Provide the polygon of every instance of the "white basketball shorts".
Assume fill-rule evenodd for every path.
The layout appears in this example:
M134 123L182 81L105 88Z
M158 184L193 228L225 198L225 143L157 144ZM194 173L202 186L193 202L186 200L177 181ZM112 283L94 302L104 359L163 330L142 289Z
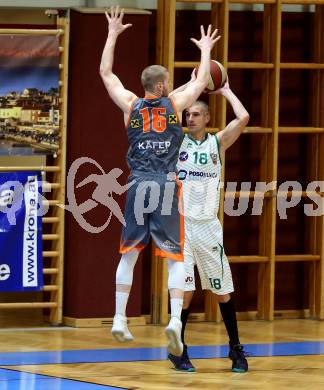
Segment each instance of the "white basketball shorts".
M223 244L223 234L221 225L218 219L207 221L193 221L185 218L185 232L184 255L184 263L186 275L185 284L185 291L195 291L195 281L194 266L196 265L200 276L202 288L207 289L218 295L223 295L228 294L234 291L232 276L228 260L225 254Z

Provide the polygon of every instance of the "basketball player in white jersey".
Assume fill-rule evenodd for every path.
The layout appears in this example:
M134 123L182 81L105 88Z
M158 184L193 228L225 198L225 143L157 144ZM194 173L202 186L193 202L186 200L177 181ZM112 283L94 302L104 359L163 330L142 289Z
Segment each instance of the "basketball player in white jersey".
M232 372L247 372L248 366L245 353L239 339L234 300L230 294L234 291L232 277L229 263L224 251L222 227L217 217L219 202L221 171L221 153L231 146L238 138L249 121L249 114L231 90L227 81L224 87L215 92L224 96L231 105L236 116L223 130L214 135L206 133L206 127L210 119L208 106L203 101L196 101L186 112L186 119L188 131L183 140L177 165L179 178L183 185L183 191L185 226L184 258L186 277L183 308L181 318L183 324L182 331L182 341L184 345L184 350L181 358L169 354L168 357L174 365L177 370L191 372L195 370L189 359L184 339L185 328L190 310L189 308L195 289L195 283L194 266L197 266L203 289L207 289L216 294L224 322L229 338L229 357L232 361Z

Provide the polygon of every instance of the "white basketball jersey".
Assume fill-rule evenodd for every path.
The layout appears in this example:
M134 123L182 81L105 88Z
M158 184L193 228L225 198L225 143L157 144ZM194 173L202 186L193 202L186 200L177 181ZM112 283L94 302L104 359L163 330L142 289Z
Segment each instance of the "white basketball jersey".
M205 140L200 142L195 140L186 134L181 145L177 167L178 169L178 176L182 183L183 189L184 214L186 218L196 220L207 220L216 219L219 206L220 190L221 168L221 162L217 137L215 135L207 134Z

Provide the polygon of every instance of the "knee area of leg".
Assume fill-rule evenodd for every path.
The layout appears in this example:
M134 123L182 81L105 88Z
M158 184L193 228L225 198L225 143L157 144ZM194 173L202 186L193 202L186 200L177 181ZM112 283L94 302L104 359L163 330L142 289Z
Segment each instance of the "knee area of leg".
M217 299L219 303L227 303L231 298L230 294L226 294L224 295L217 295Z
M189 309L192 299L194 295L194 291L186 291L184 292L183 305L183 309Z
M132 251L125 254L123 254L119 263L116 274L116 284L123 284L130 285L132 284L133 274L134 267L138 256L138 252L136 251Z
M184 299L183 304L183 309L185 310L189 309L190 303L191 302L186 302Z
M184 289L185 279L185 273L184 266L183 262L178 262L169 260L168 263L168 269L169 273L168 282L168 288L171 289L178 289L182 290Z
M136 263L137 259L139 255L139 252L136 250L132 250L128 252L123 254L121 258L120 262L125 263L133 268Z
M182 274L185 275L184 263L181 261L176 261L168 259L168 268L169 274L172 273Z

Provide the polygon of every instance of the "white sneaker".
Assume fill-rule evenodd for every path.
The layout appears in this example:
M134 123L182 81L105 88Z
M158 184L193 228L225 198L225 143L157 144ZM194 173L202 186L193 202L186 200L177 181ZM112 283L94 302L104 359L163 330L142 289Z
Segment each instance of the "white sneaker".
M167 327L166 326L165 333L168 338L169 342L169 343L167 347L169 353L175 356L181 356L183 352L183 344L181 340L181 338L182 322L176 317L171 317L170 321Z
M134 338L130 332L127 326L127 318L119 314L114 315L113 324L111 331L112 334L116 341L121 342L129 342L134 340Z
M130 332L127 326L126 325L126 330L124 336L126 342L129 342L134 340L134 338L132 334Z

